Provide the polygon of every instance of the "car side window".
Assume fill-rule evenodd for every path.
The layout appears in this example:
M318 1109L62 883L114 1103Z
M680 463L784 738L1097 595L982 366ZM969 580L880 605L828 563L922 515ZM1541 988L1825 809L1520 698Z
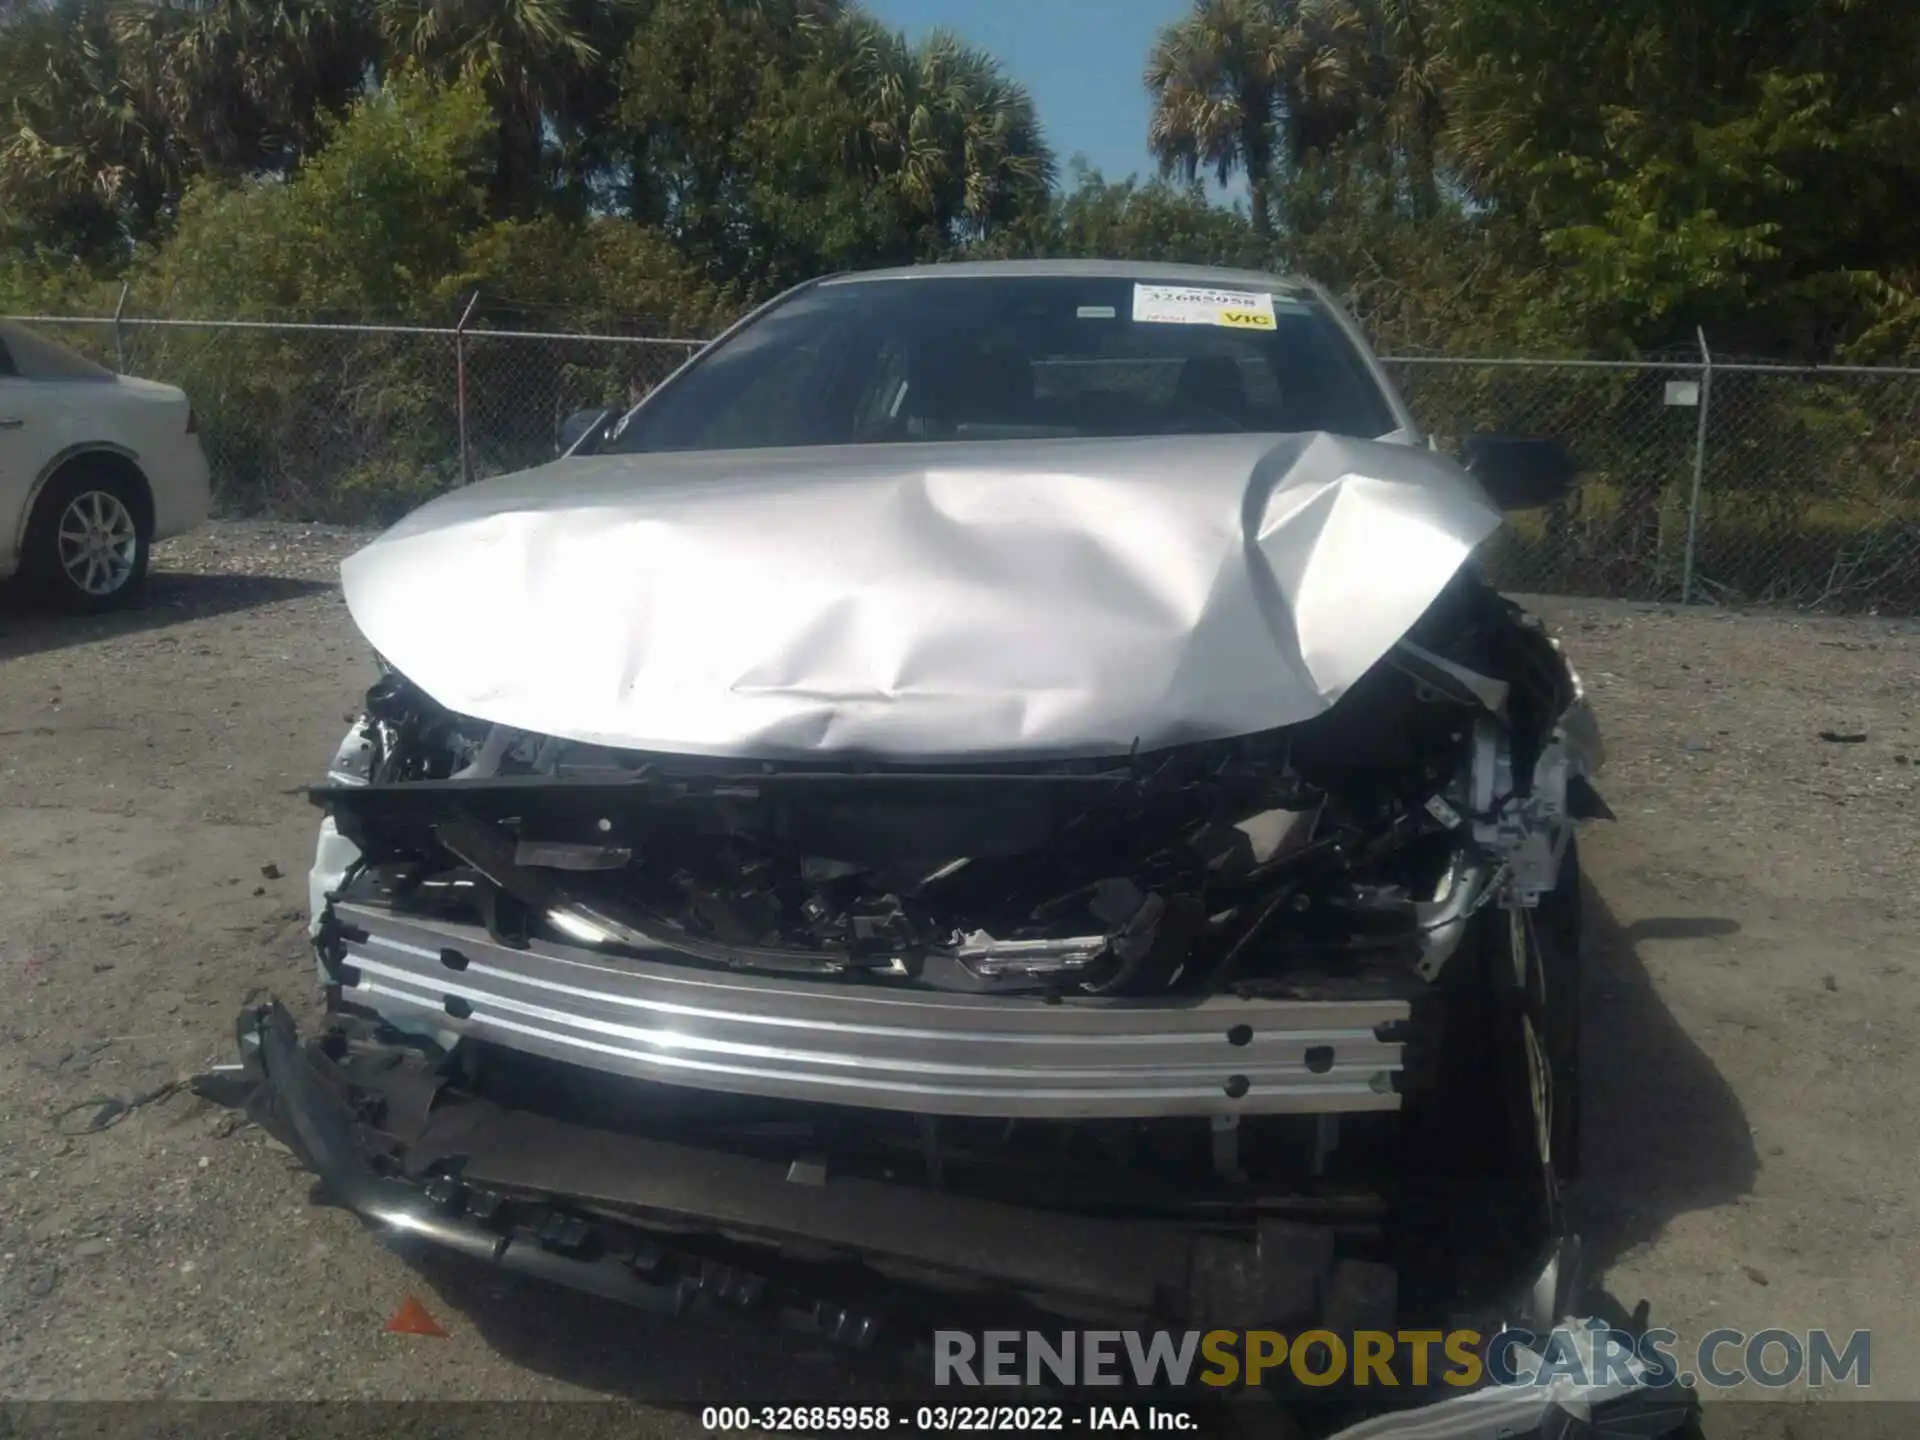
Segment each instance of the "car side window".
M6 353L8 364L0 373L28 381L90 381L111 382L116 378L113 371L45 336L11 322L0 321L0 349Z

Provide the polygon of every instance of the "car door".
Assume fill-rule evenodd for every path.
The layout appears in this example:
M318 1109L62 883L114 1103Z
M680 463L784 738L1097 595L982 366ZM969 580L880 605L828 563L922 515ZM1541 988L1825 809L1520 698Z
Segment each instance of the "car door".
M22 346L32 349L32 336L10 347L9 340L23 333L10 323L0 321L0 578L16 570L34 484L60 451L97 428L89 424L89 406L75 390L77 382L20 373L28 367L17 352Z
M18 377L4 334L0 334L0 576L14 569L28 493L38 469L30 452L35 443L29 415L30 383Z

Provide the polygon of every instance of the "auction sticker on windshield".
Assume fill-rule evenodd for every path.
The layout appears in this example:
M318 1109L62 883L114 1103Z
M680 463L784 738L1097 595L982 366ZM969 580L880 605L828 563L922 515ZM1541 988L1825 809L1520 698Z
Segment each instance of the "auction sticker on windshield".
M1196 287L1135 284L1132 319L1137 323L1182 324L1202 324L1238 329L1272 330L1276 323L1271 293L1237 292Z

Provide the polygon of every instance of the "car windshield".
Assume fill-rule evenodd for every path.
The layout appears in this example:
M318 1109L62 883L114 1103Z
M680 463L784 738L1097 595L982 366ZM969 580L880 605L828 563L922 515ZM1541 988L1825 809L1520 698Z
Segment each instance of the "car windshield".
M715 346L633 412L603 449L623 453L878 443L1313 431L1372 439L1396 429L1396 420L1378 384L1338 321L1311 294L1279 285L1217 287L1100 276L926 276L831 281L799 291Z

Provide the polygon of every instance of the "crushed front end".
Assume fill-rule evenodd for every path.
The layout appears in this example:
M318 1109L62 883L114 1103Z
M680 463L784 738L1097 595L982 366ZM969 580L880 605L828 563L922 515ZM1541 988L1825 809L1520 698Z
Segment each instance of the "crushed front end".
M1134 1325L1369 1328L1478 1313L1548 1327L1569 1305L1579 1270L1557 1208L1569 1132L1547 1109L1567 1057L1560 1011L1544 997L1578 928L1573 823L1606 811L1589 783L1600 749L1575 676L1541 627L1464 570L1401 643L1320 717L1265 734L1095 760L967 765L742 761L606 749L467 720L387 670L313 797L326 813L313 874L313 938L331 1013L325 1032L303 1042L278 1004L241 1016L242 1065L203 1087L248 1107L365 1217L492 1261L675 1314L691 1303L762 1312L857 1347L914 1350L934 1325L1030 1314Z

